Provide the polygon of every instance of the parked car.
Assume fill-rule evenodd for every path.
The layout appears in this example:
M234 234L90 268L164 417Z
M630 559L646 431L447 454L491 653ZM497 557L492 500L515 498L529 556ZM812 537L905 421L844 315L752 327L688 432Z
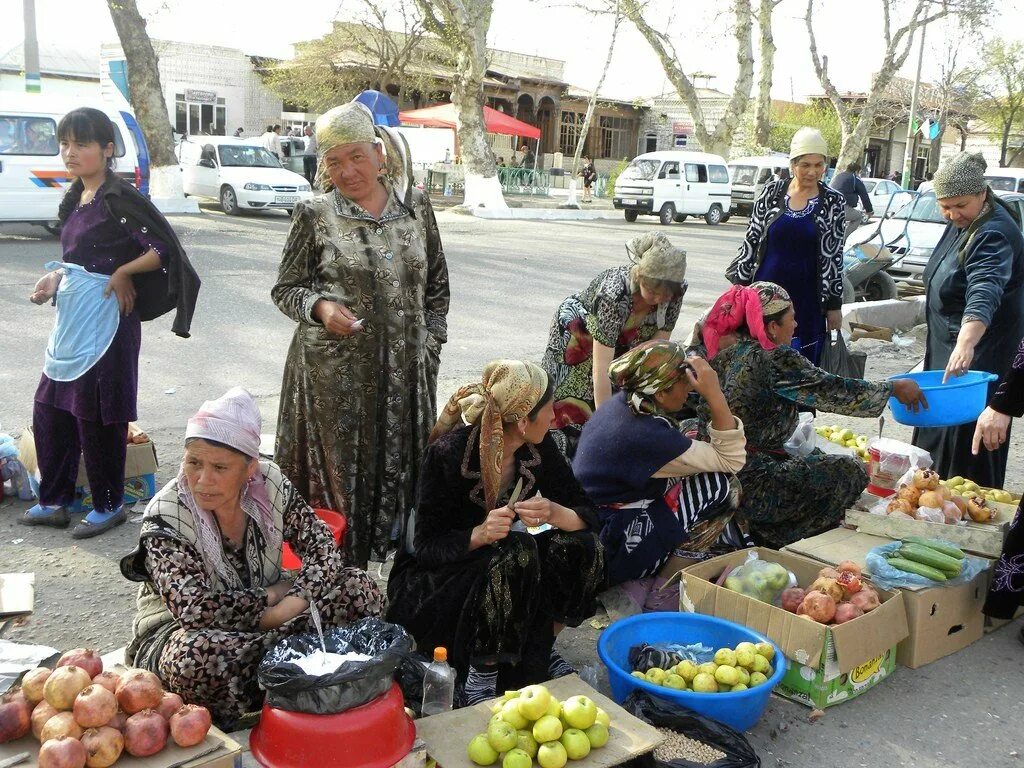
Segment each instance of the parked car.
M947 222L942 216L934 193L918 195L875 226L864 226L851 233L846 240L845 249L864 243L885 244L897 261L886 270L896 281L921 286L923 272L945 228ZM1013 192L997 192L1003 201L1016 208L1024 222L1024 194Z
M776 173L789 166L789 156L781 153L774 153L770 155L737 158L728 164L732 186L731 204L733 213L740 215L750 215L754 202L766 183L771 180Z
M613 200L614 208L623 210L627 221L633 222L641 215L657 215L662 225L685 221L689 215L703 216L707 224L716 225L729 219L731 206L731 184L725 160L720 156L701 152L679 151L662 151L638 155L619 176L615 185Z
M1018 192L1024 193L1024 169L1018 168L1001 168L984 175L993 189L997 191Z
M871 178L862 178L861 180L864 184L876 215L882 215L888 206L890 210L896 210L910 201L913 196L896 182L887 179ZM858 200L857 208L863 210L863 204ZM890 200L896 195L896 198L890 207Z
M309 183L303 176L283 168L275 157L254 140L215 136L196 136L183 139L176 150L183 175L184 194L218 199L225 214L234 215L251 210L282 209L290 214L297 202L313 197Z

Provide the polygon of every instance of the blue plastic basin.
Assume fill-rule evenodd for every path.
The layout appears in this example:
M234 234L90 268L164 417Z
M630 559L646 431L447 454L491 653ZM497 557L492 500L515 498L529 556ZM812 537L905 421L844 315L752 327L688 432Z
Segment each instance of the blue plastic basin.
M895 420L901 424L917 427L948 427L971 423L977 419L987 405L989 384L998 378L995 374L972 370L960 377L952 377L943 385L943 370L902 374L889 379L912 379L919 384L928 402L928 408L915 413L893 398L889 399L889 406Z
M700 693L666 688L632 676L628 658L630 648L641 643L673 643L684 644L701 643L716 650L725 647L733 648L740 642L772 642L762 635L736 623L705 615L675 612L660 612L634 616L612 623L601 635L598 642L598 654L608 670L613 699L620 704L637 688L651 695L693 710L743 731L753 727L763 714L773 689L785 675L788 664L780 649L774 644L773 674L764 684L744 691L717 693Z

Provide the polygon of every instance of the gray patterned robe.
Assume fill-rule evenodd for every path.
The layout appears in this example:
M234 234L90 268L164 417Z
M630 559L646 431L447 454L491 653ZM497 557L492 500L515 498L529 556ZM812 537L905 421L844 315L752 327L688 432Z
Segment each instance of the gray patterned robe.
M298 323L288 354L282 383L275 461L312 506L344 512L350 524L344 545L351 562L364 569L369 559L384 560L396 525L412 502L422 451L435 419L436 382L441 345L447 340L448 272L436 221L428 196L415 189L408 208L389 187L390 199L379 220L334 192L297 205L272 296L279 309ZM364 322L363 331L347 338L330 336L310 314L318 299L337 300Z

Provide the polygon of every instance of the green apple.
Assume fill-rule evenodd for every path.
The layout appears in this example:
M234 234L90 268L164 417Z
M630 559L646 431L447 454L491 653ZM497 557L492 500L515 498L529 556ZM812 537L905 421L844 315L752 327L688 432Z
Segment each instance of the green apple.
M755 645L757 653L765 658L769 662L773 660L775 653L775 647L770 643L766 642L762 642Z
M665 678L662 684L665 687L678 690L686 689L687 685L686 680L682 677L674 673L670 673Z
M750 672L745 668L741 666L736 667L741 683L745 685L749 685L750 679Z
M534 723L532 731L533 736L537 742L542 744L546 742L557 741L560 737L563 731L562 723L559 718L549 715L545 715Z
M647 680L646 674L637 670L631 671L631 676L643 680Z
M739 691L748 690L748 686L743 683L739 683L733 686L729 689L733 692Z
M756 653L756 645L751 642L741 642L736 646L734 650L738 653L742 651L748 651L752 653Z
M751 671L766 674L770 666L767 660L763 655L757 654L754 659Z
M555 740L541 744L537 757L538 762L542 768L563 768L568 760L568 756L564 747L560 741Z
M484 766L489 766L494 764L498 758L498 752L490 745L487 734L482 733L473 737L467 748L467 754L470 760L477 765Z
M591 746L590 741L583 730L575 728L570 728L563 733L559 740L564 748L569 759L574 760L578 760L587 756L591 750Z
M698 672L714 676L715 672L717 669L718 665L713 662L707 662L698 666Z
M551 697L549 692L543 685L529 685L522 689L520 695L515 700L518 704L519 712L530 721L538 720L547 712Z
M502 768L532 768L532 756L520 748L513 748L506 753L502 762Z
M498 752L506 752L516 746L517 740L516 729L510 724L502 720L490 723L487 729L487 740L491 747Z
M767 677L763 674L759 672L751 673L750 678L749 686L754 687L762 684L767 681Z
M722 665L716 670L715 679L720 685L729 688L740 682L740 675L735 667L726 665Z
M489 707L492 714L500 714L502 710L504 705L503 701L499 699Z
M551 715L556 717L560 717L562 710L562 704L556 697L552 696L546 714Z
M597 722L585 731L592 748L596 749L604 746L607 742L609 738L609 730L607 725Z
M728 666L733 667L737 664L736 652L728 648L721 648L714 654L714 662L720 666Z
M530 730L525 729L517 730L517 748L527 753L532 758L536 756L539 746L538 742L534 739Z
M736 657L736 667L751 669L753 667L754 657L757 655L755 650L742 649L744 650L737 650L735 655Z
M714 693L718 692L718 684L714 676L703 672L697 675L693 681L693 691L700 692Z
M665 669L655 667L648 670L645 674L647 680L656 685L661 685L666 675Z
M517 699L507 701L501 711L501 716L503 720L511 725L517 730L526 728L530 721L519 711Z
M785 567L777 563L770 563L766 570L767 574L768 586L774 590L781 590L786 588L789 584L789 574Z
M610 726L610 717L605 710L599 707L597 709L596 722L606 727Z
M505 722L502 716L502 712L498 710L498 712L492 715L488 723L501 722Z
M726 589L736 592L742 592L743 588L743 583L739 577L729 576L725 580L724 585Z
M690 683L699 671L697 666L692 660L685 660L676 665L676 673L684 679L688 683Z
M568 698L562 704L562 717L573 729L584 730L592 725L596 720L597 706L591 699L583 695L576 695ZM570 750L570 758L575 759L572 755Z

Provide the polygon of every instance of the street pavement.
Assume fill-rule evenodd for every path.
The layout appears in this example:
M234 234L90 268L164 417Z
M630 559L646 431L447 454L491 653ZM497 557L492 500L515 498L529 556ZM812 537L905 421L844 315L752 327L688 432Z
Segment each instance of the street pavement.
M449 318L449 341L443 353L438 395L444 398L460 384L476 379L485 361L499 356L540 360L558 301L585 286L600 270L626 262L625 241L646 231L663 232L688 251L688 289L675 337L681 340L726 284L722 274L743 236L743 219L711 228L698 219L662 228L655 220L582 222L484 221L448 210L437 214L451 275L452 306ZM765 766L822 767L895 766L1018 766L1024 711L1024 654L1015 627L995 632L956 655L917 670L897 669L894 679L812 721L808 709L776 698L750 737ZM245 386L259 399L266 433L274 433L282 368L294 325L269 300L288 226L287 216L275 212L230 218L206 206L201 215L173 217L172 222L204 283L189 340L172 335L169 316L144 325L140 363L139 422L157 444L160 463L158 486L175 474L185 422L201 403L235 385ZM66 532L23 528L14 521L25 505L7 500L0 505L0 571L33 570L37 573L37 611L30 621L9 633L11 639L66 648L82 644L110 651L129 640L135 588L120 577L116 560L134 546L139 526L134 521L104 536L74 544ZM0 430L17 431L30 424L32 398L54 310L29 304L27 298L46 261L60 258L59 241L38 227L0 227ZM594 648L599 631L586 624L559 639L566 656L577 666L599 666ZM893 372L869 363L869 377ZM603 688L607 677L597 670Z

